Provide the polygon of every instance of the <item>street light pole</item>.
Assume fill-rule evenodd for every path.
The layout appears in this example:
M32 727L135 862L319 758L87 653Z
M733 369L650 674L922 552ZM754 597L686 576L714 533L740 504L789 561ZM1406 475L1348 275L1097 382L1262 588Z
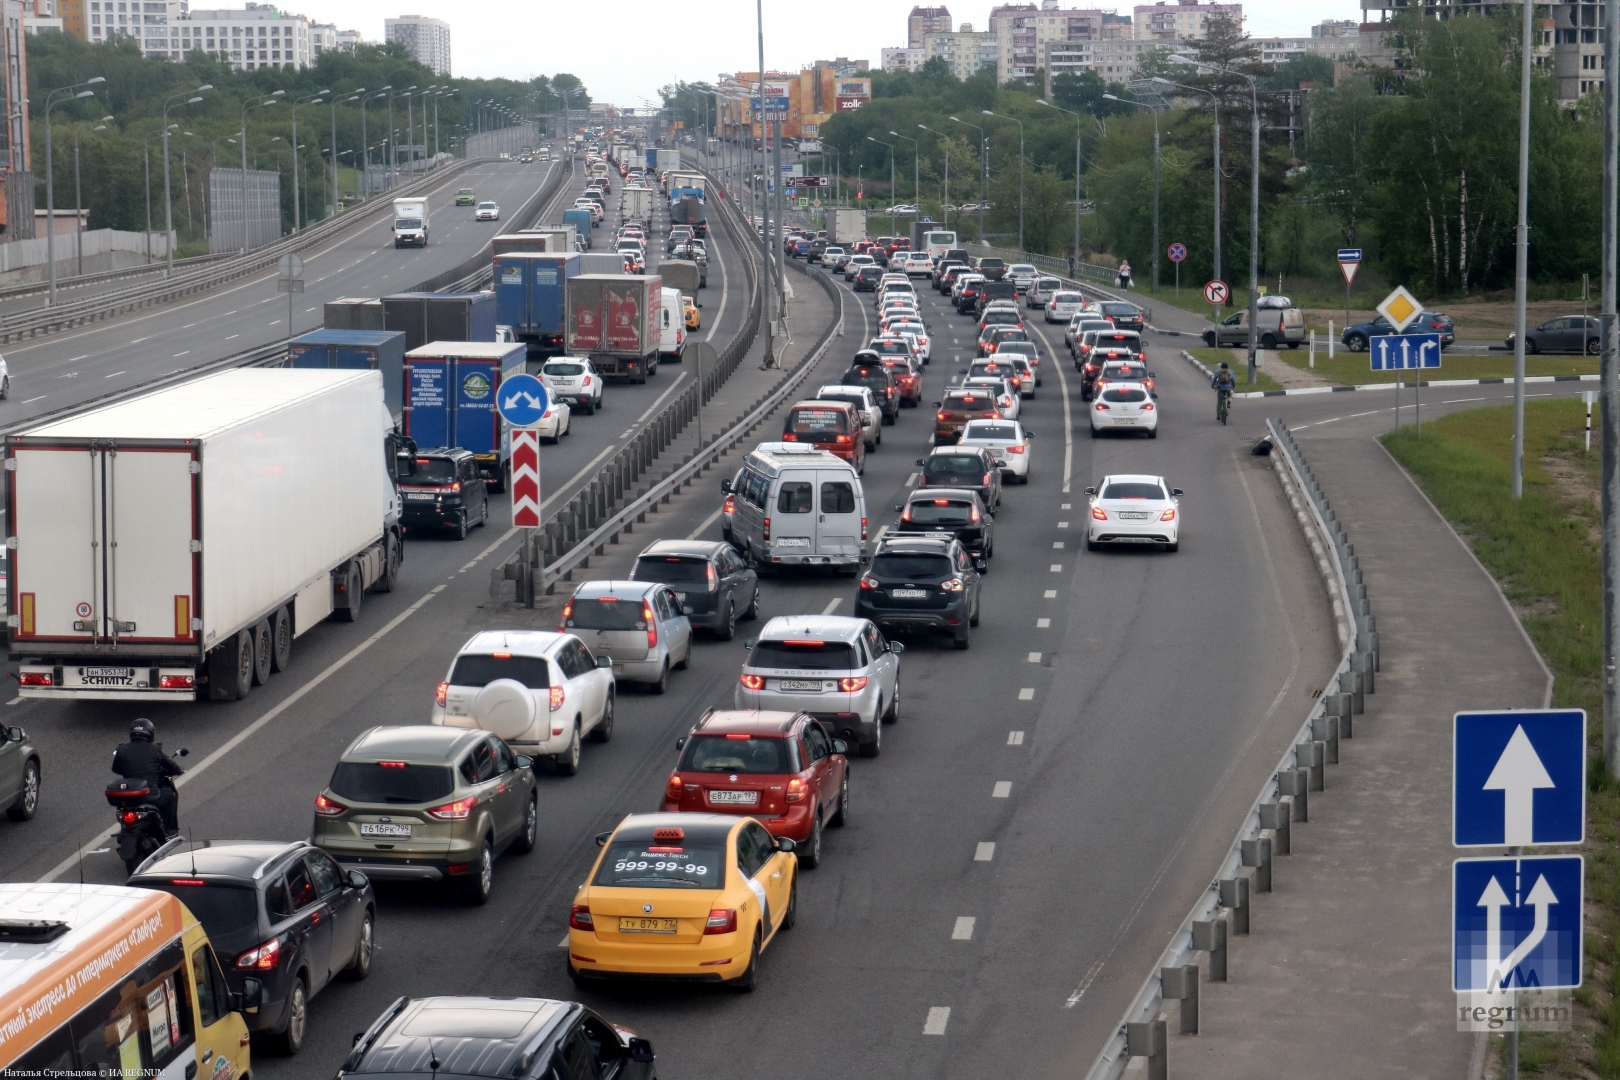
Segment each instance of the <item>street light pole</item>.
M254 109L278 104L277 96L285 94L285 90L277 90L267 99L256 104L244 104L241 113L240 141L242 177L242 252L244 256L250 249L248 191L248 141L246 129L246 117L248 112Z
M768 369L775 367L774 338L774 316L772 311L771 252L772 244L769 225L770 217L770 202L768 195L773 186L770 182L769 135L765 106L766 74L763 35L762 0L756 0L756 24L758 53L757 92L754 112L760 126L760 175L767 178L767 188L760 195L759 202L761 209L761 240L764 288L762 312L765 318L765 348L764 367Z
M1160 150L1159 109L1141 102L1128 99L1123 99L1111 94L1103 94L1105 99L1149 110L1154 116L1153 198L1152 245L1152 272L1153 292L1157 293L1159 288L1160 268Z
M204 84L195 91L174 95L165 101L162 111L162 148L164 176L165 234L166 266L165 277L172 277L174 262L174 238L172 216L172 196L170 176L169 134L172 128L168 120L169 108L182 102L186 105L203 102L201 94L213 89L212 84Z
M334 217L340 212L341 203L339 191L339 170L337 141L336 110L339 103L363 102L364 88L361 88L345 98L334 97L331 102L332 111L331 128L332 163L332 204ZM364 129L363 127L362 146L364 146Z
M1603 344L1600 362L1601 426L1601 569L1604 631L1603 636L1602 731L1605 770L1610 777L1620 777L1620 687L1617 683L1617 655L1620 651L1620 608L1616 593L1620 583L1620 447L1620 316L1617 311L1617 280L1620 276L1620 222L1616 222L1620 195L1620 4L1605 4L1604 63L1604 161L1602 173L1602 306Z
M1533 15L1533 4L1525 1L1522 5L1523 19L1521 46L1517 218L1515 264L1515 312L1511 482L1511 495L1517 501L1523 494L1525 419L1526 332L1527 328L1526 310L1528 283L1528 201ZM1514 1040L1511 1047L1514 1056L1513 1069L1517 1070L1517 1040L1515 1031L1510 1033Z
M52 132L50 116L51 109L56 105L69 100L75 100L94 96L94 91L80 88L105 82L105 78L98 76L86 81L55 89L48 92L44 110L47 136L46 155L47 179L47 255L49 267L49 281L47 307L56 304L57 282L56 262L54 256L54 238L55 232L53 154ZM56 98L56 94L69 94L69 97Z
M907 141L912 141L914 148L914 196L917 206L917 211L915 217L920 217L921 211L920 172L920 145L917 140L906 136L902 136L891 130L889 134L894 137Z
M987 195L989 170L988 157L988 141L984 128L962 121L954 116L949 116L948 119L972 128L980 134L981 166L981 194L979 200L979 240L981 244L985 244L985 204Z
M986 115L1008 120L1018 124L1020 135L1019 168L1019 251L1021 255L1025 253L1024 180L1024 160L1025 156L1024 129L1023 122L1012 117L994 113L989 110L980 110Z
M1213 133L1213 195L1214 201L1213 270L1212 277L1217 280L1224 280L1222 269L1221 188L1221 145L1219 99L1212 92L1154 76L1152 82L1186 91L1203 94L1210 97L1212 101Z
M292 165L294 193L295 233L302 230L302 219L300 215L300 183L298 153L298 138L296 120L298 104L322 103L329 90L323 90L315 94L302 99L294 99L291 104L292 119L291 124Z
M1076 117L1077 125L1075 167L1075 209L1073 255L1076 265L1080 262L1081 239L1081 226L1080 215L1081 201L1082 147L1082 127L1083 114L1062 108L1042 99L1037 99L1037 103Z
M891 237L895 230L895 215L894 210L895 202L894 157L895 145L867 136L867 140L887 147L890 151L890 169L891 175L889 216L891 220L891 227L890 231Z
M942 196L942 218L947 229L949 224L948 212L949 202L949 143L944 141L944 134L923 124L918 124L919 129L924 130L941 137L941 147L944 157L943 191Z

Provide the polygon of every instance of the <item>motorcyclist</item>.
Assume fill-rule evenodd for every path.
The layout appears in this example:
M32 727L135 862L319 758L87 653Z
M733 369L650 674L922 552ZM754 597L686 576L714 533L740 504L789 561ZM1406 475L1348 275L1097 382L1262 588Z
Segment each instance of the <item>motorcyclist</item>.
M131 723L128 741L120 744L113 755L112 770L123 778L146 780L153 785L152 805L158 810L167 834L178 834L178 794L169 778L183 774L181 766L164 751L162 744L155 742L156 726L147 718L138 718Z

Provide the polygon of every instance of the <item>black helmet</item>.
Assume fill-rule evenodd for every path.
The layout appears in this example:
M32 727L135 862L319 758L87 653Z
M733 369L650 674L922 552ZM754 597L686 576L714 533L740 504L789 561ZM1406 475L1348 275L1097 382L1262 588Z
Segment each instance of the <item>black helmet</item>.
M1219 366L1220 370L1228 370L1228 362L1221 362Z
M145 718L138 718L130 724L129 735L130 741L138 741L151 742L155 741L156 730L153 722Z

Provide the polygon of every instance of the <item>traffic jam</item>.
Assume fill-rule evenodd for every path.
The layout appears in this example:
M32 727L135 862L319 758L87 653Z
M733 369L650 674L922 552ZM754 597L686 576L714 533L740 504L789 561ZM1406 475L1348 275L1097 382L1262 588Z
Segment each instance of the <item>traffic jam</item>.
M178 827L170 777L184 768L138 720L120 750L130 770L106 795L131 838L114 841L133 887L178 899L199 933L174 940L202 961L130 968L144 998L121 1006L139 1039L110 1060L156 1069L204 1034L202 1025L158 1022L216 993L229 1015L241 1014L240 1046L288 1057L303 1050L316 998L333 982L367 979L393 894L433 895L478 908L498 894L501 861L533 854L588 757L613 739L621 695L668 695L704 650L745 637L736 675L670 748L663 790L594 838L594 858L568 906L560 964L577 987L595 992L638 981L704 984L744 992L780 977L765 954L800 918L800 877L838 856L825 835L851 821L851 759L880 757L886 730L901 720L906 650L969 650L980 625L998 541L1019 529L1017 490L1031 483L1038 444L1068 442L1054 425L1044 441L1028 426L1039 401L1084 409L1091 438L1156 439L1160 417L1140 308L1018 263L969 255L948 231L834 241L825 230L790 226L781 253L836 281L861 341L835 379L812 378L718 486L713 514L693 537L664 536L644 545L625 576L575 580L559 588L555 630L491 622L462 642L417 715L365 730L340 750L311 808L307 841L195 839ZM570 256L605 247L624 275L664 274L656 352L670 363L702 322L696 291L706 286L710 258L703 190L657 148L641 152L604 131L580 147L588 186L571 207ZM429 1015L403 997L356 1038L340 1073L440 1070L432 1040L411 1042L402 1030L467 1040L461 1054L484 1038L501 1044L515 1076L651 1076L651 1043L574 1003L545 1018L525 1013L500 1037L474 1010ZM462 539L492 518L488 498L511 483L500 464L454 444L423 451L392 436L330 450L383 461L397 493L434 492L341 565L354 568L327 615L352 622L365 592L392 590L404 540ZM1157 474L1119 472L1084 488L1085 547L1179 548L1181 491ZM610 407L610 376L644 382L658 367L605 369L590 352L557 349L534 368L549 394L538 437L554 445L570 436L573 418ZM288 665L304 592L245 633L236 670L208 668L210 695L234 677L242 695ZM9 816L26 822L37 803L42 768L19 726L0 741L0 782L14 757L23 766ZM91 1060L45 1033L2 1062L23 1070ZM875 454L904 460L902 494L891 502L864 487ZM840 594L816 609L773 615L801 582L835 582ZM388 494L334 489L364 540L373 526L358 520ZM14 912L34 902L21 894L13 906L0 894L0 941ZM370 384L354 376L340 388L370 409ZM531 1071L577 1052L580 1072ZM43 950L13 982L25 988L47 961ZM568 1029L592 1033L581 1048L553 1036ZM615 215L619 225L608 239L591 232ZM482 218L499 211L459 191Z

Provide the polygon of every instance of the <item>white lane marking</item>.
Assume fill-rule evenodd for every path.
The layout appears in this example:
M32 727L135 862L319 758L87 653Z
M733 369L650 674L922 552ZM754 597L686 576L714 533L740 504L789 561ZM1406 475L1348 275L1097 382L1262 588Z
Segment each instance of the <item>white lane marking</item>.
M684 380L689 376L683 371L664 393L660 395L646 411L638 417L636 422L639 423L644 420L655 411L672 392L679 387Z
M919 476L918 472L912 472L909 475L905 483L906 488L915 486Z
M412 616L446 588L442 584L435 587L325 669L233 736L202 760L174 780L175 788L182 787L195 779L362 654ZM82 858L114 835L117 829L109 827L96 835L80 849L65 859L39 880L53 881L78 864Z
M687 539L695 539L717 520L723 512L724 508L723 503L688 535Z
M42 400L49 395L41 395L36 397L24 400L19 404L26 404Z
M76 361L88 358L92 354L82 354L84 355L77 356L66 361L68 363L76 362Z
M1062 571L1062 564L1050 564L1050 572L1058 573Z
M178 358L189 354L191 350L187 350L174 354L172 358Z
M570 939L568 935L564 935L566 936L559 942L557 947L562 948L568 947Z
M14 706L25 700L20 694L15 697L6 703L9 706Z
M980 861L987 862L993 860L996 845L995 842L979 842L976 846L974 861ZM108 836L112 835L112 830L109 829L105 835Z
M992 798L1009 798L1011 793L1012 783L1009 781L997 781L994 785L992 793Z
M1009 731L1007 745L1014 746L1019 746L1023 745L1025 732L1021 731L1016 730Z
M827 604L822 613L823 616L831 615L841 602L842 597L836 597Z
M1027 659L1029 663L1039 663L1041 659L1042 653L1040 652L1029 652Z
M1340 421L1346 417L1336 417L1333 418L1317 422L1316 426L1324 426L1331 423Z
M1057 521L1057 529L1068 529L1070 525L1069 521L1065 520Z
M1036 625L1037 628L1049 628L1051 624L1050 618L1038 618Z
M1044 590L1044 598L1049 599L1057 598L1057 590Z
M923 1031L923 1035L932 1035L945 1036L951 1010L949 1007L936 1007L929 1008Z
M1460 403L1480 401L1487 400L1483 397L1473 397L1475 398L1451 399L1440 402L1441 404Z
M976 921L975 917L964 916L956 918L951 937L955 940L967 941L972 939Z
M458 573L464 572L474 566L519 532L518 527L511 527L471 560L461 567Z
M122 374L126 373L127 369L126 369L103 376L103 378L112 378Z
M1373 415L1382 410L1371 410L1355 414L1350 414L1350 418L1354 418L1369 415Z
M149 339L149 337L139 337L141 338L132 339L128 344L137 344L145 341Z
M1020 688L1018 696L1018 700L1033 700L1034 692L1034 688Z
M621 439L629 437L634 432L635 428L627 429L617 437Z
M236 338L240 336L240 334L233 334L228 336L223 340L231 340Z
M1060 550L1064 549L1064 541L1055 541L1052 546L1054 550Z
M1065 510L1071 509L1072 505L1071 503L1060 503L1060 509Z

